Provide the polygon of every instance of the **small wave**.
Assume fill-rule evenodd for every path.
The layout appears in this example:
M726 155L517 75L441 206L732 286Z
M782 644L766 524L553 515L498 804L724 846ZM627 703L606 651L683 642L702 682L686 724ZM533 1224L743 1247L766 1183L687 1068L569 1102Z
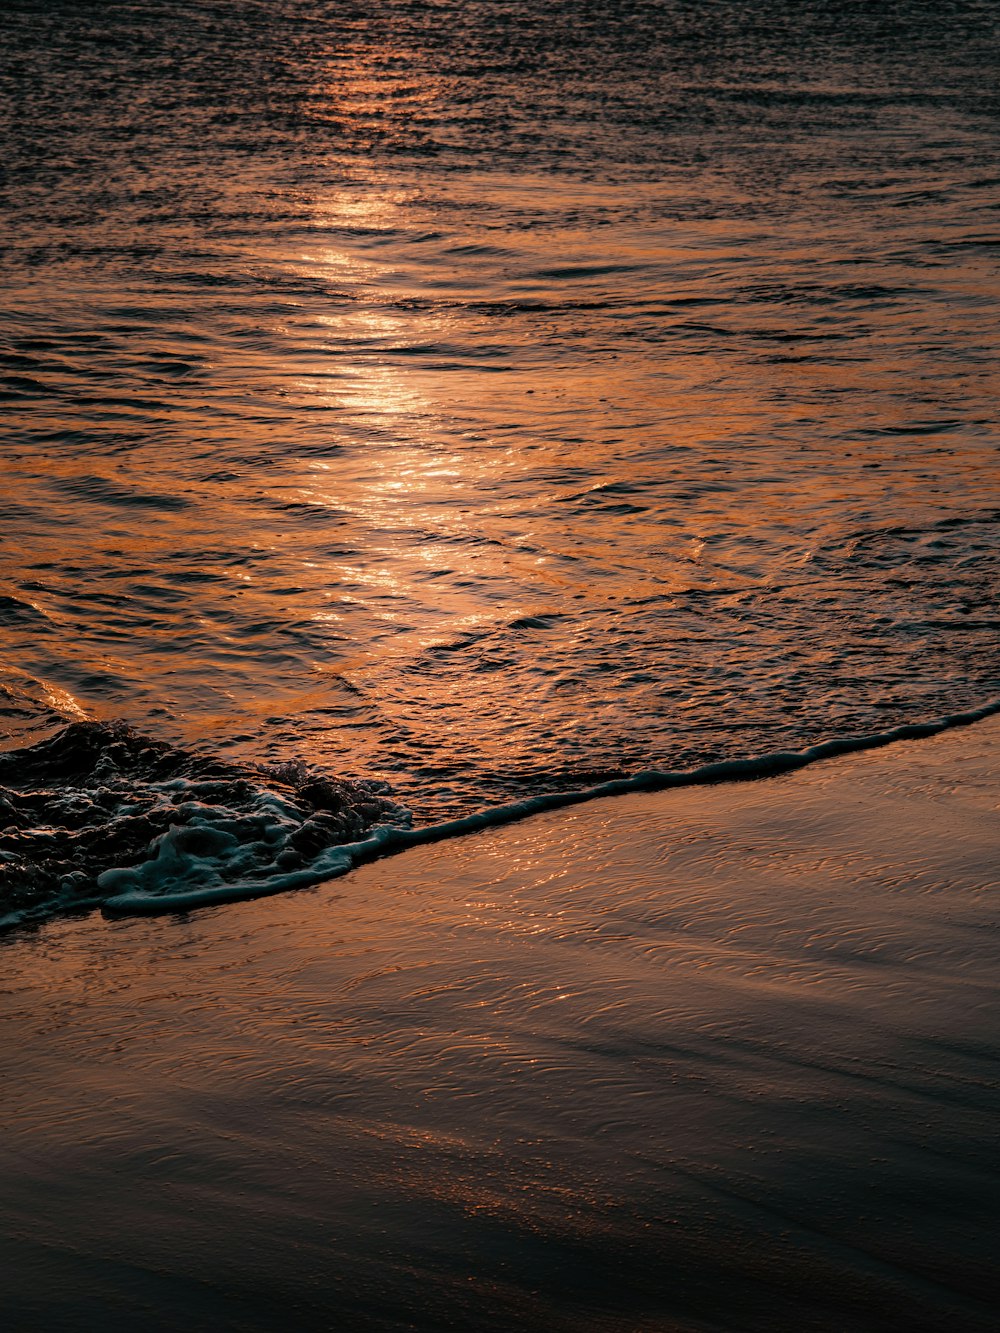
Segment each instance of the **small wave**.
M163 914L276 894L338 877L360 865L414 847L516 822L528 817L603 797L725 782L759 780L802 768L818 761L907 740L925 738L951 728L972 724L1000 712L1000 698L973 710L860 736L833 738L802 750L773 752L750 758L718 761L687 770L669 771L653 769L581 789L543 794L434 825L415 828L384 825L373 828L368 837L348 844L326 844L309 867L276 875L267 882L232 882L177 892L162 892L136 888L110 897L102 904L106 914L115 916Z
M968 725L1000 712L1000 699L976 709L860 736L837 737L802 749L709 763L689 770L647 770L575 790L546 793L437 824L413 828L407 811L392 801L381 784L338 780L299 763L265 767L202 758L141 736L122 724L76 723L34 746L0 755L0 890L7 910L0 927L9 929L64 912L101 906L107 915L157 915L266 896L315 884L343 875L358 865L413 847L516 822L530 816L604 797L694 785L762 779L801 768L818 761Z

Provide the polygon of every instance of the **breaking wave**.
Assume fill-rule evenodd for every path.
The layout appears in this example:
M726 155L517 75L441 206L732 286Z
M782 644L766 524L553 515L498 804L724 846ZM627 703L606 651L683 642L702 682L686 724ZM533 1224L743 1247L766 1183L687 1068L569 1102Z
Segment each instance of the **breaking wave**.
M120 893L177 895L238 884L247 896L317 865L329 847L358 840L379 824L407 825L410 813L392 801L379 783L343 781L299 763L258 766L200 757L139 734L123 724L76 722L38 743L0 756L0 927L25 923L62 912L91 908Z

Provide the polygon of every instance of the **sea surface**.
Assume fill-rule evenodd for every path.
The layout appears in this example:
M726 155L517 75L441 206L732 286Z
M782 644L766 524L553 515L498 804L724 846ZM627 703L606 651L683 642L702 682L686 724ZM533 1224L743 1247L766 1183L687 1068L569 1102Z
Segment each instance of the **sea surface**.
M1000 519L996 343L1000 233L1000 10L989 0L890 3L450 0L159 0L106 4L13 0L5 8L0 69L2 224L0 588L0 916L13 921L96 901L122 889L268 883L383 822L427 824L652 768L682 768L894 728L984 706L998 694Z

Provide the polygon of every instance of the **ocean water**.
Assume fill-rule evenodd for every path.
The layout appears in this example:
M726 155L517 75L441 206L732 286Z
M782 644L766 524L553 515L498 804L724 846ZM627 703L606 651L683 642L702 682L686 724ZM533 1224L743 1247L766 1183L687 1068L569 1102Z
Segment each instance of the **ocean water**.
M0 80L4 289L0 353L4 433L0 531L0 912L13 920L94 901L147 881L159 890L275 882L382 823L424 825L632 774L743 758L980 709L998 693L1000 506L997 400L1000 13L992 3L624 0L620 3L178 0L99 5L12 2L5 10Z

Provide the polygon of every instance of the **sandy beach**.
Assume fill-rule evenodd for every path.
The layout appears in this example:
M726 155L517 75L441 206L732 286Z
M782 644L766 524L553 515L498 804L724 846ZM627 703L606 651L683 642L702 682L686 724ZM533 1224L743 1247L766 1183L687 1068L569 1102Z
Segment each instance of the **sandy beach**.
M983 1330L995 1328L997 1064L995 878L1000 722L996 721L819 765L774 780L611 799L395 857L314 890L159 920L66 919L3 942L2 1053L5 1134L0 1152L0 1236L7 1329L192 1329Z

